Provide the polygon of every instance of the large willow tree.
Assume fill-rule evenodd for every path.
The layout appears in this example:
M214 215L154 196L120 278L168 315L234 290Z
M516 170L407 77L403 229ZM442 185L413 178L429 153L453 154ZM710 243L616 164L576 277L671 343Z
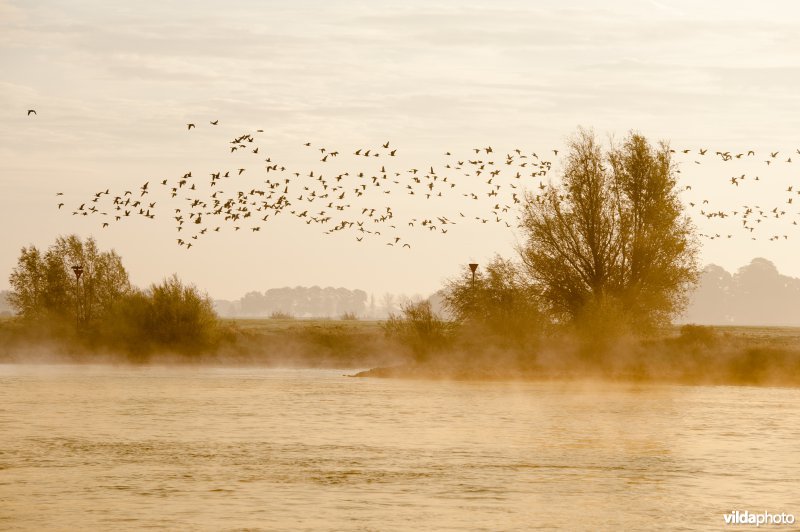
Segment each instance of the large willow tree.
M524 207L522 225L524 240L519 249L525 271L548 311L559 322L600 327L598 332L611 332L611 328L618 326L643 332L666 323L685 306L687 291L698 275L697 247L691 222L685 214L677 193L677 174L668 145L663 142L654 147L641 134L631 133L622 142L604 150L591 131L580 130L570 142L561 180L537 195L528 193Z

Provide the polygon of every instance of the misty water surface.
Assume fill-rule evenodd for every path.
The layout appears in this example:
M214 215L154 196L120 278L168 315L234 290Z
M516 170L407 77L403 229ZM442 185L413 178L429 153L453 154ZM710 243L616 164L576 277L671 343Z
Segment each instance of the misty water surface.
M0 529L58 529L382 529L610 529L723 528L722 514L733 509L800 513L800 391L791 389L613 384L435 382L346 378L341 371L319 370L114 368L63 366L0 366Z

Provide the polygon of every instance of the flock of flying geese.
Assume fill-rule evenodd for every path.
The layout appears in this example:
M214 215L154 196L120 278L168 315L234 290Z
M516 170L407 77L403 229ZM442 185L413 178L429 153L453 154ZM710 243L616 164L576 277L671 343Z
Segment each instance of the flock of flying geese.
M411 232L420 231L444 235L455 225L467 222L517 227L520 221L518 205L525 201L527 191L533 201L542 201L553 166L549 156L558 157L558 149L540 153L517 150L497 155L491 146L474 148L462 157L445 152L446 159L440 167L399 168L394 162L398 149L388 142L344 151L306 142L303 147L319 159L314 170L300 170L278 160L274 155L266 154L256 136L264 131L259 129L252 133L242 133L229 141L229 152L241 162L234 168L214 171L200 177L189 171L180 176L145 182L137 188L113 192L109 189L98 191L70 211L74 216L98 216L102 229L136 216L154 220L156 216L172 216L177 232L176 242L189 250L205 235L223 230L258 232L270 221L287 215L320 228L324 234L351 233L355 240L379 239L388 246L411 248ZM771 241L788 239L789 235L781 232L765 235L760 229L772 221L796 217L794 198L800 194L800 187L788 186L785 204L775 206L744 205L736 210L713 209L708 199L687 202L698 215L713 221L739 216L742 230L752 239L767 238ZM675 154L696 155L695 164L701 164L699 158L711 156L723 162L752 159L757 153L710 152L704 148L698 150L673 150ZM439 213L401 218L392 208L403 202L398 195L413 203L412 211ZM460 199L461 210L444 216L442 200L455 196ZM743 174L729 178L730 186L738 187L747 180L760 181L761 177ZM791 163L793 159L775 151L764 160L767 166L778 162ZM700 233L701 237L709 239L733 238L734 233ZM254 176L248 168L253 160L259 160L264 168ZM187 131L197 129L197 123L187 123ZM165 203L171 203L169 210L160 210ZM336 171L339 166L347 167L350 171ZM209 125L218 126L219 120L212 120ZM66 207L61 200L57 208Z
M764 206L753 204L742 205L737 208L727 210L711 208L709 200L693 201L688 202L689 207L697 210L699 215L709 220L724 220L728 218L738 218L741 223L739 229L752 240L758 240L764 237L770 241L788 240L789 234L783 232L763 234L767 230L757 231L768 222L775 220L783 221L785 227L791 220L791 226L798 226L797 216L800 212L793 212L792 209L796 208L795 196L800 195L800 187L789 184L784 192L785 196L780 205ZM736 153L716 151L715 155L723 162L736 161L758 156L752 149L742 153ZM728 183L737 189L746 182L764 182L759 176L749 176L745 173L728 178ZM792 163L792 156L788 155L784 161L779 151L772 151L763 162L768 167L774 163ZM699 236L712 240L724 238L729 239L735 237L733 233L721 234L717 232L712 234L700 233ZM701 149L698 153L702 156L706 154L707 149ZM684 189L688 191L693 189L691 185L685 185ZM796 150L796 154L800 156L800 150ZM694 160L695 164L700 164L699 160ZM691 150L682 150L684 154Z

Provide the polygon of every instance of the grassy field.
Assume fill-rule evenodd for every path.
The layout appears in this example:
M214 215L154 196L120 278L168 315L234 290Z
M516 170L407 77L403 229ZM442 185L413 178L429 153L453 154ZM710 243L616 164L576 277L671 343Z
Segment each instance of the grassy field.
M287 333L300 334L314 332L344 335L368 336L370 335L383 336L383 321L367 320L307 319L284 319L255 318L251 319L227 319L222 321L232 326L239 331L248 333L272 335ZM730 326L711 326L710 328L721 339L725 339L756 347L800 349L800 327ZM675 326L664 332L664 337L678 337L682 326Z
M714 326L713 329L721 335L740 339L749 343L756 345L775 347L791 347L800 348L800 327L765 327L743 326Z
M290 331L321 329L334 330L344 332L361 333L382 333L381 327L382 321L360 320L314 319L298 319L246 318L238 318L236 319L223 319L222 323L230 325L241 331L257 333L274 333Z
M222 322L234 331L236 342L219 353L218 360L233 360L247 364L293 366L360 368L406 362L407 358L403 348L385 337L380 321L320 319L235 319Z
M14 319L0 317L0 362L50 361L65 362L119 361L152 362L185 362L230 365L361 368L406 362L407 358L402 347L386 338L380 322L356 320L276 319L251 319L221 320L227 338L215 353L200 353L190 357L158 352L132 358L123 354L113 353L75 338L67 338L51 335L44 331L25 329Z
M284 319L262 318L222 318L221 322L232 327L241 332L260 334L272 334L313 330L322 331L335 331L340 333L369 334L383 335L382 320L347 320L324 318L300 318ZM759 345L790 346L800 346L800 327L770 326L711 326L713 330L720 335L739 339ZM15 319L9 316L0 316L0 331L14 327ZM680 331L680 326L675 326L665 335L677 335Z

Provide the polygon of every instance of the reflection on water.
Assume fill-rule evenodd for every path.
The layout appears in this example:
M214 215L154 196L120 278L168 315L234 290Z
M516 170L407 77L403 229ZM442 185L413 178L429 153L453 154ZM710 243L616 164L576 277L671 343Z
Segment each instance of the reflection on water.
M265 529L529 529L533 528L598 529L723 529L722 514L735 509L800 514L800 391L788 389L611 384L433 382L345 378L339 370L198 369L0 366L0 529Z

